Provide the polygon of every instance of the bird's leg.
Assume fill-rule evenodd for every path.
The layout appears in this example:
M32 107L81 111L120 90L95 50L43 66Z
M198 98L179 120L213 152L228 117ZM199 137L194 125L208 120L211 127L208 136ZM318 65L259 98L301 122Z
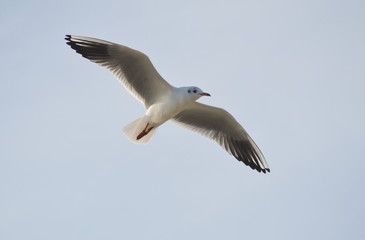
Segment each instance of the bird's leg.
M138 140L140 139L149 133L153 128L153 127L148 128L149 124L148 122L142 132L138 135L136 139Z

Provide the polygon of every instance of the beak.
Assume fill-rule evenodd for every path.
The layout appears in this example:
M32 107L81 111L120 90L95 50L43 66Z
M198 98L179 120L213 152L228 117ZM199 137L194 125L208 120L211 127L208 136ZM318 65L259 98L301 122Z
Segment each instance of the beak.
M208 93L202 92L204 93L199 94L202 96L212 96Z

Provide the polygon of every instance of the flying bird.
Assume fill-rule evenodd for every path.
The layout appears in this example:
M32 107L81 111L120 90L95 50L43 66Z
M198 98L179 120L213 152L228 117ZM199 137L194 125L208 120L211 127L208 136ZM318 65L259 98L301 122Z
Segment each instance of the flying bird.
M66 35L67 44L78 53L93 62L108 69L113 73L129 92L143 104L146 110L146 114L124 127L123 131L129 140L135 143L144 144L148 143L160 125L169 120L189 129L197 132L217 142L220 146L237 159L253 169L263 173L270 172L268 165L261 151L245 130L235 119L230 113L223 109L195 102L202 96L210 96L210 94L202 91L200 88L193 86L177 88L171 85L161 77L148 57L143 53L125 46L102 40L93 38L70 35Z

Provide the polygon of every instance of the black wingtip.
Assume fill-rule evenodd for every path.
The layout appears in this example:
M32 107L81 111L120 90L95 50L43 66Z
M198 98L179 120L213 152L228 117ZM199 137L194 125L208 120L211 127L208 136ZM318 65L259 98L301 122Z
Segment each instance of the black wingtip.
M64 39L67 41L66 44L72 47L71 44L72 46L71 42L72 43L71 39L71 35L66 35L66 37Z

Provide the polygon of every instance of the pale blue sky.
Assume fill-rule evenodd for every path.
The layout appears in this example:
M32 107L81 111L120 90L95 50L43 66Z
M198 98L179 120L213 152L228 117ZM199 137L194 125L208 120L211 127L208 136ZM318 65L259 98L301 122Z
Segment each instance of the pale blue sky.
M0 83L0 239L54 239L89 239L364 239L365 215L364 161L365 123L365 1L336 1L179 1L156 1L8 1L0 3L1 78ZM262 150L272 171L266 175L255 172L226 153L216 143L168 122L161 126L149 145L133 145L122 133L121 128L143 114L143 106L126 92L110 72L84 59L65 44L64 34L74 34L100 38L129 46L147 54L163 77L175 86L196 85L213 96L199 101L227 109L246 129Z

